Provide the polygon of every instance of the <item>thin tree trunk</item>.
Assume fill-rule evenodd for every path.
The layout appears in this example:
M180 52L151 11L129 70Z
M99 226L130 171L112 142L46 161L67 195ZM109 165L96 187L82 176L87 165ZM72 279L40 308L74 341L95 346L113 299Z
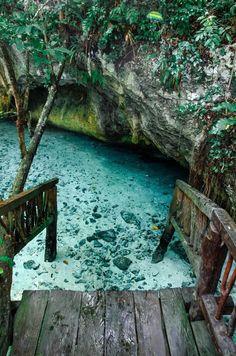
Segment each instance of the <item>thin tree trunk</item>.
M4 269L4 273L0 275L0 355L6 355L10 340L11 335L12 323L11 306L10 295L12 280L12 267L8 263L0 261L0 267ZM14 245L11 240L11 238L0 225L0 236L2 236L4 243L0 247L0 256L7 256L13 258L14 256Z
M29 173L32 163L42 136L46 126L47 120L52 109L53 105L58 89L58 85L63 72L65 63L63 61L60 65L56 80L54 84L49 88L47 100L45 104L39 119L32 138L31 138L27 153L21 161L18 171L11 189L10 196L20 193L23 189Z
M23 190L32 162L35 155L43 133L44 131L47 120L52 108L57 92L57 88L53 86L49 90L48 97L41 114L33 136L31 139L28 149L28 152L22 160L13 184L11 189L10 196L20 193Z
M27 152L25 142L25 135L24 128L25 120L24 99L18 89L18 86L14 70L12 63L12 60L9 54L8 46L5 43L1 42L0 44L0 48L2 53L2 57L4 66L9 79L12 92L15 102L16 109L17 113L17 120L16 124L18 132L19 144L21 155L21 159L22 157L23 159Z

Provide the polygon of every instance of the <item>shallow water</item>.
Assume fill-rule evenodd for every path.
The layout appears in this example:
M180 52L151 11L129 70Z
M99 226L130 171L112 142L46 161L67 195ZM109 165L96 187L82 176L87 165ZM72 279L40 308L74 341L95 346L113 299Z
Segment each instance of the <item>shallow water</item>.
M27 186L32 186L54 177L59 177L58 192L58 255L56 261L49 263L43 262L45 233L39 234L15 259L16 264L14 268L13 298L19 298L23 289L38 289L59 288L77 290L112 289L157 289L170 286L177 287L193 283L193 275L190 267L179 251L178 241L174 243L160 264L151 264L151 256L163 229L176 179L185 177L185 172L178 166L172 163L145 159L138 153L124 148L114 147L83 136L50 129L45 133L33 165ZM19 160L17 136L14 125L0 121L1 140L0 145L0 196L6 197ZM127 270L121 270L114 263L117 257L127 256L131 263ZM97 239L93 240L95 232L98 232Z

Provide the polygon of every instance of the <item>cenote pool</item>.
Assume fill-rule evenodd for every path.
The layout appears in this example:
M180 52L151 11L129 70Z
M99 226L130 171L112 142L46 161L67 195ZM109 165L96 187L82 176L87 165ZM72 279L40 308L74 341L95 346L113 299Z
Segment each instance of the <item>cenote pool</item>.
M183 256L178 240L174 240L164 260L158 264L151 264L151 256L160 236L164 226L176 178L184 179L186 173L178 166L168 162L146 159L137 152L133 152L127 149L111 146L86 137L60 131L49 129L44 136L33 165L27 187L32 186L54 177L59 177L58 192L58 253L56 261L50 263L44 262L44 232L36 237L15 259L12 298L19 298L23 289L47 289L56 288L86 291L102 289L137 289L144 290L193 285L194 278L190 265ZM0 196L6 199L19 159L17 138L14 124L0 122L1 141L0 146Z

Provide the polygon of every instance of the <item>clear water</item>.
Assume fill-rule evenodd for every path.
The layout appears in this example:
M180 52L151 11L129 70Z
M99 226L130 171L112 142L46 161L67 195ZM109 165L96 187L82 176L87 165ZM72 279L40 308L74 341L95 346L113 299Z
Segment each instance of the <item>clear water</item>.
M58 255L56 261L49 263L43 262L44 248L44 232L25 247L15 259L14 278L12 293L14 298L18 298L23 289L42 289L59 288L77 290L116 289L156 289L168 287L176 287L193 284L193 274L187 261L183 258L177 241L169 251L164 260L158 264L151 264L151 255L157 244L165 222L176 179L186 177L181 167L172 163L146 159L139 153L123 148L111 146L86 137L50 129L45 133L33 164L27 186L32 186L54 177L59 177L58 192ZM15 174L19 159L17 136L14 125L4 122L0 122L1 139L0 144L0 196L7 197L8 191ZM113 261L120 256L126 256L131 262L127 270L120 270ZM90 238L95 232L104 231L101 236L107 235L107 230L112 230L112 240L100 238L96 241Z

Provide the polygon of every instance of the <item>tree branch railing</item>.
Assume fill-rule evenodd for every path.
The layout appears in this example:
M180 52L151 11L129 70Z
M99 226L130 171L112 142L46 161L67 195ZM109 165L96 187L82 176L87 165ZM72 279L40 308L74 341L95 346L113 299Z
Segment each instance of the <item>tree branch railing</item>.
M51 262L56 258L57 248L57 187L58 179L54 178L34 188L16 195L4 201L0 201L0 268L3 273L0 273L0 350L6 351L8 346L11 327L10 295L12 280L12 267L9 263L20 250L29 242L42 231L46 228L45 257L45 261Z
M203 237L209 229L211 216L213 209L217 207L217 205L198 191L190 186L186 183L180 180L177 180L173 197L165 230L160 240L160 243L153 255L153 262L156 263L162 260L175 231L177 232L190 262L196 275L200 274L199 273L201 257L201 245Z
M190 309L190 315L191 319L202 318L202 312L208 324L219 352L223 355L236 355L236 348L231 337L234 332L236 324L236 306L231 304L230 308L227 307L227 303L234 300L229 296L235 284L236 276L236 270L235 266L236 258L236 225L228 213L198 191L183 181L177 180L173 197L170 208L166 227L160 241L160 243L153 255L153 262L158 262L162 260L174 233L176 231L180 238L188 258L197 277L196 292L196 300L192 305ZM224 316L225 310L231 316L227 325L224 320ZM217 289L220 283L220 298L217 294ZM222 275L222 282L219 283Z

